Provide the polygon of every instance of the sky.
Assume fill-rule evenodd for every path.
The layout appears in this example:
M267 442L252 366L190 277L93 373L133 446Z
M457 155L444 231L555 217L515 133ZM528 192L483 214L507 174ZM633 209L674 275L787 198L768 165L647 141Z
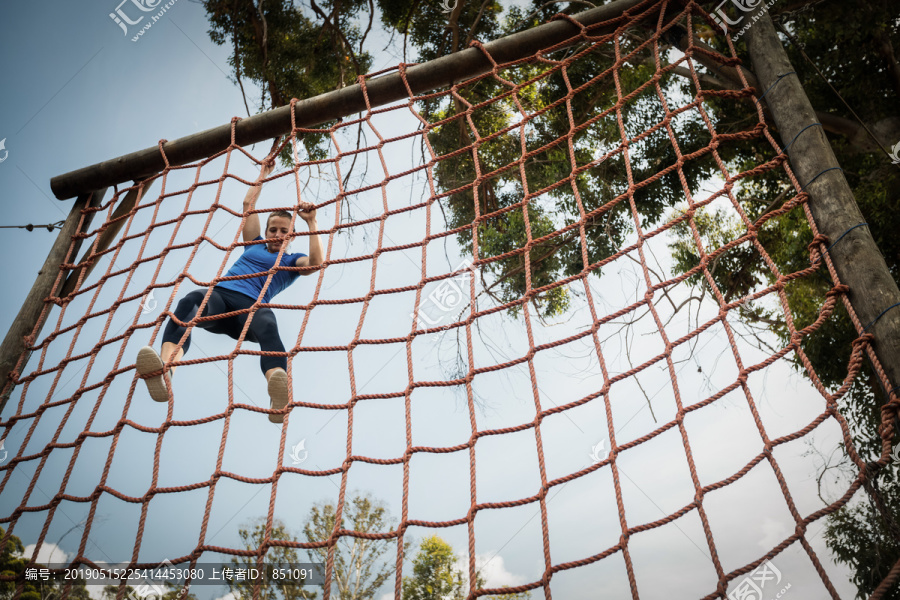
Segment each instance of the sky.
M49 522L47 510L25 512L13 530L30 553L46 528L37 559L63 562L82 550L93 560L116 564L162 560L191 553L202 534L207 545L240 549L239 529L272 511L298 538L311 505L338 499L341 476L315 474L338 468L349 454L395 460L411 446L449 447L465 443L473 432L515 427L534 420L536 407L564 406L598 391L604 380L591 329L591 309L604 316L642 300L648 281L639 265L625 257L578 284L569 313L551 323L499 313L479 317L475 328L419 337L412 343L361 345L352 352L322 349L364 339L408 336L416 301L412 291L374 297L371 302L320 303L312 310L278 309L282 339L303 348L290 364L294 397L318 406L296 408L285 428L269 423L264 414L238 409L226 425L222 419L151 434L129 425L111 434L123 416L147 428L219 414L229 401L267 407L265 384L254 355L234 359L230 393L227 360L183 366L175 376L173 405L153 404L131 369L116 375L106 390L93 390L3 430L9 457L40 454L54 436L64 444L91 430L79 449L53 448L38 475L39 456L2 471L0 519L22 504L41 507L64 488L67 496L90 497L100 482L126 496L143 497L155 477L157 486L186 486L208 480L222 451L222 470L248 478L268 477L279 463L311 472L284 474L277 487L221 478L211 499L207 488L155 496L145 507L101 492L89 532L85 528L90 502L63 500ZM55 200L48 182L56 175L229 122L233 116L246 116L240 91L228 78L227 50L210 42L202 5L179 0L134 43L110 17L116 2L4 3L0 9L0 49L4 56L0 130L8 155L0 165L0 182L5 208L1 224L47 224L64 219L72 202ZM408 519L443 521L465 518L474 492L479 503L513 501L539 493L542 463L549 482L588 468L617 446L649 434L676 418L676 393L688 407L735 382L738 358L750 366L767 358L739 335L734 349L717 323L674 351L671 369L661 360L612 386L609 396L610 421L602 397L545 417L539 428L478 438L473 483L469 452L415 453L409 463ZM694 463L703 486L730 476L763 450L751 405L772 439L803 428L825 409L821 396L783 360L749 376L750 396L734 391L683 418L689 454L677 424L616 457L628 526L658 521L694 500L689 463ZM49 375L14 393L0 418L27 413L131 365L138 349L152 340L159 347L162 310L199 285L175 277L184 270L203 283L235 260L207 242L129 270L142 253L139 237L99 264L94 275L124 269L106 285L51 313L49 323L73 324L91 308L118 306L110 319L105 314L51 344L43 363L48 368L137 323L154 325L67 367L57 382ZM480 511L475 520L475 555L491 587L539 581L549 554L552 565L584 559L616 544L622 531L611 467L607 465L550 488L546 503L548 542L545 549L539 504ZM295 307L318 299L345 300L421 282L423 254L419 247L370 258L375 248L415 242L445 227L438 211L419 208L360 226L323 240L332 259L353 258L297 282L276 300ZM725 572L755 561L796 528L774 470L764 461L736 483L707 495L703 504ZM701 519L695 509L670 523L632 536L629 547L641 598L696 598L714 591L716 576ZM0 229L5 290L0 299L0 324L10 326L56 235L45 230ZM816 492L817 452L828 453L840 439L831 418L802 439L779 446L774 453L797 511L805 516L823 506ZM611 378L659 355L665 348L651 314L628 325L622 318L601 326L595 336ZM318 211L323 229L347 218L360 221L427 200L427 181L418 173L352 196L339 213L333 201ZM590 565L557 573L550 584L556 598L621 598L631 594L621 552ZM353 461L344 484L348 498L358 491L383 500L396 521L403 506L403 468ZM276 180L263 187L260 207L289 206L298 195L322 203L336 196L334 167L329 166ZM772 561L787 598L821 597L825 591L806 552L796 542ZM524 357L530 347L587 333L510 367L477 375L471 403L461 386L428 386L415 389L408 432L402 394L409 381L447 381L457 373ZM658 293L654 303L671 341L715 317L717 306L709 299L678 315ZM426 275L452 272L471 258L451 239L427 245ZM150 234L146 254L198 238L205 214ZM842 598L854 595L847 570L832 561L817 521L806 535ZM417 167L421 157L416 138L388 143L383 152L389 175ZM372 120L367 142L416 131L416 120L402 109ZM437 534L449 542L467 565L469 531L463 526L409 528L408 540ZM234 346L232 339L196 331L188 358L226 355ZM239 239L238 220L218 210L206 230L222 246ZM661 273L671 269L665 235L646 241L646 260ZM452 323L451 314L427 299L440 285L432 282L423 289L420 307L431 321ZM246 187L229 178L218 195L221 202L238 211ZM227 170L251 181L257 175L250 159L235 152ZM186 190L198 172L193 169L171 172L165 190ZM382 182L386 176L373 150L359 184ZM158 222L185 209L187 193L163 201ZM216 185L204 185L189 199L192 207L208 206L217 196ZM224 156L202 167L200 181L213 181L225 171ZM375 55L375 71L399 62L396 44ZM345 402L355 394L396 394L357 403L351 427ZM226 588L194 586L199 598L227 598ZM142 210L128 227L132 234L148 228L151 211ZM140 294L150 283L166 283L150 299ZM691 294L683 285L670 293L676 301ZM719 183L711 181L696 197L707 198ZM307 252L303 236L293 242L292 251ZM246 150L261 159L269 144ZM393 579L377 598L392 598ZM148 197L158 199L162 182L156 182ZM25 372L35 369L41 357L35 354ZM493 305L482 293L478 309ZM210 551L203 562L223 560ZM120 294L136 298L117 305ZM473 290L465 287L463 309ZM211 519L201 523L208 502ZM135 544L143 517L140 549Z

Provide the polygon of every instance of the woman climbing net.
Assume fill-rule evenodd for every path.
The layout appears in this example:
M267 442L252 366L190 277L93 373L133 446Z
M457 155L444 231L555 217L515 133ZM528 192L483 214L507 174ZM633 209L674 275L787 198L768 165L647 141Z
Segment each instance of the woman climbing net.
M261 369L266 378L271 410L268 420L282 424L289 397L286 352L280 337L275 312L269 307L253 308L259 303L269 303L273 297L294 283L300 275L308 275L314 271L303 272L276 270L269 281L269 273L277 266L300 267L316 267L322 264L323 254L314 205L308 202L298 202L299 217L306 222L310 232L309 254L288 252L293 232L291 213L281 210L273 211L266 220L266 238L262 238L259 217L254 210L261 191L262 180L270 175L274 167L274 160L270 158L263 162L259 178L247 193L243 203L246 218L242 232L244 247L243 253L227 272L226 277L207 292L196 290L189 293L178 302L173 318L166 323L160 354L149 345L139 349L136 366L139 376L144 379L152 400L166 402L173 397L171 377L177 367L171 363L179 361L190 348L191 336L187 326L193 325L217 334L225 334L237 340L246 326L248 340L259 344L264 353L260 358Z

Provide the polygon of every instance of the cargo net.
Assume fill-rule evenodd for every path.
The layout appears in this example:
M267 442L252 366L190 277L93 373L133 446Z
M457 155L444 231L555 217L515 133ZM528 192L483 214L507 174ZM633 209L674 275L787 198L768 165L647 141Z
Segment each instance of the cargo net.
M0 525L24 544L26 557L40 564L199 567L212 564L259 566L292 560L324 562L324 588L302 588L325 597L417 598L412 587L423 583L422 542L438 535L454 551L448 594L543 598L623 597L678 598L849 597L851 573L835 563L822 535L828 516L849 503L870 501L850 427L838 408L869 357L882 384L888 385L827 253L831 241L818 234L802 191L747 82L734 91L709 88L699 58L734 67L741 63L703 45L696 35L716 25L694 4L677 9L664 2L645 4L607 23L579 29L575 37L514 64L496 64L484 45L473 44L494 66L482 76L314 129L298 127L270 148L231 147L203 161L166 169L87 208L58 279L78 282L71 291L45 301L46 332L31 335L1 421L7 461L0 466ZM203 330L204 317L187 322L193 344L176 366L169 403L153 403L134 365L139 348L159 343L181 297L198 289L206 298L244 248L242 198L263 180L255 214L285 209L296 227L290 251L307 253L312 234L321 237L325 260L320 267L277 266L272 270L303 274L273 301L242 311L249 323L262 308L273 309L285 345L291 393L283 424L272 424L259 350L244 328L238 341ZM838 384L825 386L803 349L839 317L849 319L858 335L840 358ZM355 597L351 550L379 549L371 573L389 574ZM850 475L817 489L818 457L838 448L849 455ZM737 172L725 164L737 149L762 141L766 150ZM715 131L714 116L744 110L752 116L741 130ZM317 206L315 234L297 212L301 201ZM260 597L263 582L231 586L235 597ZM366 501L385 510L371 520L358 518ZM777 203L759 203L754 194L781 188ZM261 180L261 163L277 160L277 169ZM689 43L682 53L673 43L681 28ZM786 230L799 261L784 250Z

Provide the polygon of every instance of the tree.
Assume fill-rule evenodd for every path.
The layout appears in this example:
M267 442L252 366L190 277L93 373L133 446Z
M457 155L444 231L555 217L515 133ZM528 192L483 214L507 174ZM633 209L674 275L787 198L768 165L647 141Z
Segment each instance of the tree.
M900 215L895 209L900 198L900 171L884 151L900 141L900 121L895 113L900 94L900 69L893 49L900 40L900 5L870 0L855 3L853 12L843 11L839 2L793 2L773 15L789 57L821 122L873 236L895 278L900 276L900 241L895 233L900 224ZM859 598L868 597L900 557L900 465L891 461L869 485L881 497L850 504L828 517L825 539L838 560L851 567ZM855 446L863 461L870 463L881 456L880 426L886 394L867 361L847 394L838 401L841 414L846 417ZM800 343L822 383L833 392L842 385L856 331L840 301L833 315ZM783 274L810 267L808 246L813 236L800 209L768 220L759 230L759 239ZM775 282L760 254L744 243L719 257L710 272L729 303ZM761 222L795 193L778 169L737 188L737 198L751 221ZM798 330L814 322L833 284L820 261L817 275L794 281L784 289ZM709 213L694 218L702 238L715 248L744 234L747 229L735 219ZM774 333L781 344L790 344L790 334L779 306L742 307L741 317ZM712 99L714 122L718 130L740 130L756 119L754 107L748 104L741 110L732 103ZM760 139L737 145L728 159L733 172L753 168L773 153ZM673 248L680 271L698 265L697 251L685 227ZM844 488L857 469L845 452L836 465L822 464L820 480L831 470L843 471ZM737 81L706 79L721 88L737 87ZM709 42L716 50L725 51L724 39L714 37ZM900 589L894 588L884 597L900 600ZM872 138L847 105L862 119L876 139ZM747 58L743 40L737 45L741 57ZM795 354L797 370L806 373ZM707 282L695 280L697 287L708 287Z
M13 575L19 577L24 577L24 571L28 561L22 557L24 550L21 540L16 535L10 535L0 549L0 574L7 576ZM25 584L22 597L28 600L40 600L46 597L49 590L44 590L39 582L29 582ZM4 600L14 597L17 581L0 581L0 597ZM0 541L5 537L5 531L0 527Z
M252 580L237 581L229 579L228 584L231 592L240 599L249 600L254 597L260 600L312 600L318 596L314 588L288 583L259 586L259 596L254 596L257 582ZM271 546L265 556L265 566L267 570L265 581L270 582L276 581L272 574L273 565L299 564L298 552L295 548L282 546ZM265 539L266 525L265 520L261 520L250 529L241 527L239 534L242 543L246 549L259 552ZM274 520L269 537L272 540L297 541L280 521ZM237 568L258 568L257 555L246 557L232 558L231 562Z
M900 276L900 211L900 170L885 151L900 142L900 119L895 112L900 96L900 67L895 50L900 41L900 5L880 0L856 1L851 12L839 1L796 0L774 4L770 10L780 27L787 52L827 134L874 237L895 277ZM471 128L461 113L506 89L489 77L459 92L462 100L435 99L423 114L432 122L457 117L431 130L430 141L439 157L463 148L468 151L438 163L435 170L440 189L453 192L446 203L450 228L472 224L477 204L481 215L495 215L459 233L460 244L471 252L474 234L479 236L480 259L520 251L518 255L490 263L483 271L494 276L485 288L503 303L525 298L527 269L522 250L527 239L522 208L501 212L522 203L525 187L512 163L520 152L516 130L478 147L476 159ZM593 264L615 252L635 230L627 201L611 202L629 185L621 156L596 164L597 149L619 143L622 135L613 119L600 120L574 136L571 155L560 142L570 127L564 110L558 107L533 120L526 141L529 150L547 148L524 165L529 192L545 189L567 177L575 166L584 168L573 185L562 185L547 193L551 203L529 202L526 208L534 240L572 223L578 214L573 187L577 186L585 213L609 205L601 217L585 222L588 263ZM839 560L852 567L860 598L868 596L900 557L900 465L893 461L872 484L881 501L855 504L830 517L826 539ZM750 221L763 223L758 238L783 274L809 268L810 229L800 208L772 218L794 193L782 169L776 169L737 184L734 195ZM406 30L424 59L457 49L456 41L483 32L504 33L543 22L572 3L534 1L530 16L511 9L505 24L499 25L491 1L455 9L444 30L418 1L408 0L406 9L383 10L391 23ZM627 137L648 133L631 157L632 181L640 182L675 164L678 158L665 128L652 129L666 118L654 86L639 87L658 71L652 44L618 67L618 82L623 94L637 93L621 110ZM642 228L655 228L683 213L684 187L693 190L722 171L705 149L713 140L694 110L671 122L682 156L698 155L680 165L686 187L676 170L637 191L633 202ZM881 455L880 422L886 395L868 362L839 406L863 460L871 463ZM832 316L813 334L802 339L803 349L823 383L832 391L841 386L856 332L840 302ZM774 283L771 272L756 249L745 242L720 255L710 269L715 285L729 303ZM578 231L533 245L530 256L531 289L580 273L585 268ZM817 275L792 282L785 290L798 329L813 323L833 284L821 263ZM748 132L758 120L755 102L705 95L704 106L717 132ZM720 143L717 150L731 174L752 169L776 154L763 137ZM614 104L617 98L610 76L570 99L576 125L582 125ZM712 211L699 211L693 219L707 247L717 248L747 233L743 223ZM780 308L763 303L739 308L745 322L775 334L777 345L792 342ZM519 107L500 102L486 105L468 115L482 138L509 126ZM529 114L548 107L568 90L558 73L529 88L518 100ZM594 74L610 69L616 57L602 46L566 70L572 88L586 84ZM705 89L735 89L744 85L696 51L693 61ZM686 222L676 229L674 275L695 267L701 260ZM667 98L698 98L688 69L679 66L658 82ZM660 39L659 57L663 68L688 47L686 21ZM543 316L557 316L568 306L564 287L530 298ZM730 55L724 36L716 36L702 17L694 16L691 25L708 40L709 51ZM621 57L647 41L649 32L634 28L618 39ZM518 83L537 73L523 67L516 73L504 72L504 77ZM744 40L737 41L738 55L751 67ZM689 283L708 293L711 285L701 276ZM558 60L584 49L578 46L549 56ZM493 174L476 187L476 160L482 174ZM708 10L715 10L721 2L704 2ZM848 474L858 468L845 458Z
M490 76L459 90L458 96L438 96L424 102L421 113L431 124L427 138L438 159L433 170L448 228L460 228L456 241L470 253L477 239L480 260L504 256L481 267L485 292L498 303L512 303L514 316L526 300L543 319L565 314L571 296L565 286L526 295L534 290L582 272L585 267L615 254L635 231L635 218L643 228L659 227L684 211L684 187L694 191L722 170L707 148L713 140L705 122L694 109L669 120L682 156L694 156L655 182L637 189L632 199L637 215L622 194L631 181L639 183L676 164L678 157L666 129L655 126L672 115L664 111L654 85L640 87L657 73L656 56L647 31L634 27L618 38L618 57L637 52L620 64L612 44L589 48L583 44L547 55L555 61L586 52L562 74L558 71L520 91L517 97L498 98L509 88ZM900 4L883 0L859 0L850 10L839 0L782 0L771 7L787 51L892 273L900 277L900 211L900 171L885 152L900 140L900 120L895 113L900 91L900 69L894 48L900 43ZM308 64L311 46L273 58L267 40L289 40L302 31L317 41L341 34L353 43L331 44L331 48L354 48L354 73L364 73L366 34L354 38L351 20L361 1L291 10L286 3L221 2L205 2L214 25L211 35L222 44L230 35L235 44L236 80L243 74L260 83L273 104L291 96L305 97L346 84L351 64L326 48L333 65ZM545 22L558 12L575 12L583 3L533 0L530 12L512 6L505 14L498 1L458 2L449 16L438 12L437 3L418 0L378 0L383 26L403 38L420 61L462 50L474 39L485 41ZM900 467L892 462L876 482L884 505L859 504L829 519L828 540L837 557L853 569L861 598L871 592L900 554L897 524L900 520ZM783 274L808 268L811 233L800 209L772 217L794 194L782 169L737 183L733 194L751 222L761 221L758 238ZM870 463L880 455L879 424L886 395L867 364L839 405L863 460ZM729 303L772 284L771 272L754 247L743 243L720 255L711 268L712 283L698 276L689 282L704 293L714 284ZM855 332L841 304L815 333L802 339L803 350L826 387L833 390L841 385ZM833 284L821 264L817 275L792 282L785 290L798 329L814 322ZM705 95L703 107L717 133L747 132L758 122L754 101ZM688 45L687 27L704 36L710 52L731 55L725 39L697 14L668 31L658 43L660 66L670 65ZM721 142L716 150L732 175L767 162L776 154L763 137ZM692 217L703 239L717 247L746 233L744 223L702 210ZM763 304L739 308L744 321L774 334L778 345L791 343L781 309ZM743 85L698 51L692 58L704 89L735 89ZM700 261L689 227L680 227L673 242L674 274L695 267ZM666 98L698 98L689 70L680 65L658 81ZM626 138L647 134L631 148L630 175L621 153L599 160L623 141L616 114L603 116L621 94L634 94L620 110ZM522 151L517 128L500 134L518 120L520 108L532 116L524 136L530 158L519 168ZM518 84L553 66L537 62L503 74ZM560 235L558 230L576 222L582 212L599 211L584 224L586 239L582 242L578 227ZM290 75L304 69L317 90L288 85ZM744 65L752 67L742 38L735 45ZM594 79L617 63L617 77ZM569 110L578 126L594 122L573 134L569 121ZM585 87L563 104L570 88ZM316 139L306 138L311 154L317 151ZM867 124L874 141L847 105ZM703 0L709 11L721 3ZM525 257L529 233L534 243ZM482 218L475 227L476 206Z
M435 600L449 598L454 600L463 598L463 591L464 585L462 572L455 569L455 557L452 547L439 537L433 535L423 540L420 544L419 550L413 561L413 576L404 578L402 600Z
M438 536L434 535L421 541L418 552L413 561L413 574L403 578L402 600L464 600L468 591L468 582L462 571L456 568L457 558L451 545ZM531 596L530 592L522 592L488 596L500 600L529 600ZM476 573L476 589L483 589L485 582L481 573Z
M228 44L234 48L229 60L234 80L241 88L248 117L251 112L243 83L245 79L257 85L261 92L257 112L288 105L292 98L307 98L352 84L371 67L372 57L362 48L372 25L372 14L363 33L355 23L362 10L368 6L365 0L323 0L321 6L314 0L307 5L297 5L291 0L202 0L211 25L209 36L218 45ZM322 134L307 134L303 141L310 156L315 159L325 158ZM290 147L281 154L284 164L291 164Z
M41 579L26 582L20 595L16 596L17 581L0 581L0 600L16 598L23 600L55 600L63 597L65 584L70 585L69 589L64 596L76 600L90 600L84 581L80 578L68 581L59 581L52 576L47 582ZM23 556L24 547L20 539L14 535L9 535L0 549L0 575L24 578L25 569L29 567L29 560ZM0 541L6 537L6 531L0 526ZM44 565L34 564L31 568L40 568Z
M501 303L525 299L527 273L533 289L582 272L585 267L578 230L548 238L532 247L526 269L524 212L530 221L533 240L573 223L580 212L574 193L577 187L583 211L604 210L585 224L587 262L591 265L621 249L623 240L635 234L634 219L647 231L684 214L684 189L696 190L722 170L708 151L712 136L696 110L669 121L682 156L692 156L660 179L635 191L633 217L627 198L618 198L629 183L621 154L598 164L596 156L628 138L644 134L639 150L631 142L631 180L640 183L679 162L666 128L657 127L668 117L653 85L640 89L657 71L655 54L647 31L635 27L618 38L619 56L638 51L616 69L621 95L634 94L621 109L624 134L614 119L602 119L572 136L572 150L566 149L570 107L576 125L583 125L617 102L612 76L592 83L585 92L533 119L525 137L528 150L544 149L524 164L524 181L513 163L520 153L517 129L478 146L476 159L472 128L461 116L470 105L479 107L469 117L482 138L509 126L520 107L500 102L479 106L506 88L490 77L460 91L461 100L434 100L424 113L431 122L452 119L431 131L430 140L438 156L468 150L436 165L435 174L442 191L453 191L446 203L449 227L464 227L474 222L476 204L486 220L459 233L460 245L471 251L477 233L481 259L520 252L481 269L494 277L485 287ZM900 276L900 211L900 170L885 151L900 142L900 120L895 113L900 93L900 69L894 48L900 43L900 5L879 0L859 1L851 12L839 1L796 0L774 4L771 9L794 67L833 146L870 229L895 277ZM861 598L868 595L900 557L900 466L894 461L873 484L882 501L852 505L830 519L827 538L838 559L852 567ZM760 224L758 238L783 274L808 269L812 234L801 209L773 216L795 194L783 170L775 169L736 184L735 197L750 221ZM881 456L880 422L886 395L868 363L839 404L863 461L871 462ZM714 284L729 303L775 283L771 271L756 248L745 242L718 256L710 268L713 284L698 275L688 282L706 294ZM840 302L828 321L800 342L821 381L833 392L842 385L856 332ZM596 48L568 68L569 87L557 73L526 89L518 101L532 115L615 64L610 45ZM798 330L814 322L833 285L821 261L815 276L794 281L784 289ZM747 132L758 122L755 101L706 95L702 105L718 133ZM753 169L777 154L763 137L720 142L716 150L731 174ZM692 218L707 248L717 248L747 233L745 223L721 213L700 210ZM782 347L792 342L781 308L760 303L739 308L743 321L775 334L774 344ZM698 266L700 259L687 221L675 228L673 276ZM704 89L736 89L744 85L698 51L692 57ZM672 109L676 98L698 99L690 71L681 65L658 81ZM568 4L534 1L528 17L511 8L501 34L545 21ZM689 46L685 20L659 40L660 67L668 66ZM415 16L405 18L424 57L440 55L447 44ZM567 309L567 290L557 288L530 298L545 318L560 315ZM726 42L697 14L690 25L708 40L708 51L731 55ZM448 26L492 31L477 18L468 21L468 7L454 11ZM504 77L518 84L537 73L538 67L503 73ZM521 209L526 180L530 193L547 188L547 203L534 199ZM752 68L743 39L735 45L744 65ZM558 60L585 50L582 45L548 56ZM549 188L567 178L576 166L582 169L574 183ZM491 177L474 187L477 166ZM867 124L874 141L847 105ZM750 332L751 340L773 340ZM410 13L416 14L418 3L411 0ZM858 468L845 459L849 474ZM704 2L713 11L721 2ZM795 354L797 369L806 372Z
M394 564L383 555L396 545L386 540L374 540L353 536L343 535L335 542L333 579L338 600L367 600L373 598L378 590L394 572ZM336 507L329 503L319 503L313 506L303 530L308 543L328 540L335 530L349 529L361 533L387 532L394 526L387 508L382 502L367 495L358 495L344 505L341 521L336 521ZM309 550L311 560L325 563L328 555L328 546Z
M384 554L396 545L386 540L372 540L343 534L335 543L331 598L338 600L371 600L394 571L392 561L385 560ZM389 512L382 502L367 495L358 495L345 504L341 522L336 522L336 507L323 501L312 506L302 531L307 542L320 542L329 539L335 530L349 529L361 533L388 532L393 526ZM288 584L261 588L259 600L296 600L317 598L316 588ZM264 559L268 568L275 564L296 564L300 562L297 548L282 546L271 546ZM266 523L262 521L251 527L238 530L244 547L258 553L265 537ZM254 581L229 582L230 590L243 600L253 598ZM298 542L282 522L275 521L269 539ZM324 547L306 550L309 562L326 563L329 547ZM256 556L231 559L235 567L258 568ZM267 576L267 581L272 581L272 576Z

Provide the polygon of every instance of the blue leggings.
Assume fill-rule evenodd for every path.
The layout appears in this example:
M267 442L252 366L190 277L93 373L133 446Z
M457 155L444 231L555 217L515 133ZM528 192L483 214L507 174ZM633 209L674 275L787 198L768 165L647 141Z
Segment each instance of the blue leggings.
M269 308L261 308L254 314L245 339L259 344L262 351L286 352L278 331L275 313ZM216 286L213 290L201 316L208 316L222 314L251 307L256 300L239 292ZM214 333L225 333L234 339L238 339L249 315L245 313L239 315L197 323L196 326ZM205 295L204 291L196 290L189 293L179 301L174 312L179 321L187 322L195 317ZM178 343L186 330L170 319L166 326L163 337L163 342ZM287 371L287 360L285 356L277 357L263 355L259 360L263 374L270 369L280 367ZM189 335L183 346L184 354L188 352L191 340Z

